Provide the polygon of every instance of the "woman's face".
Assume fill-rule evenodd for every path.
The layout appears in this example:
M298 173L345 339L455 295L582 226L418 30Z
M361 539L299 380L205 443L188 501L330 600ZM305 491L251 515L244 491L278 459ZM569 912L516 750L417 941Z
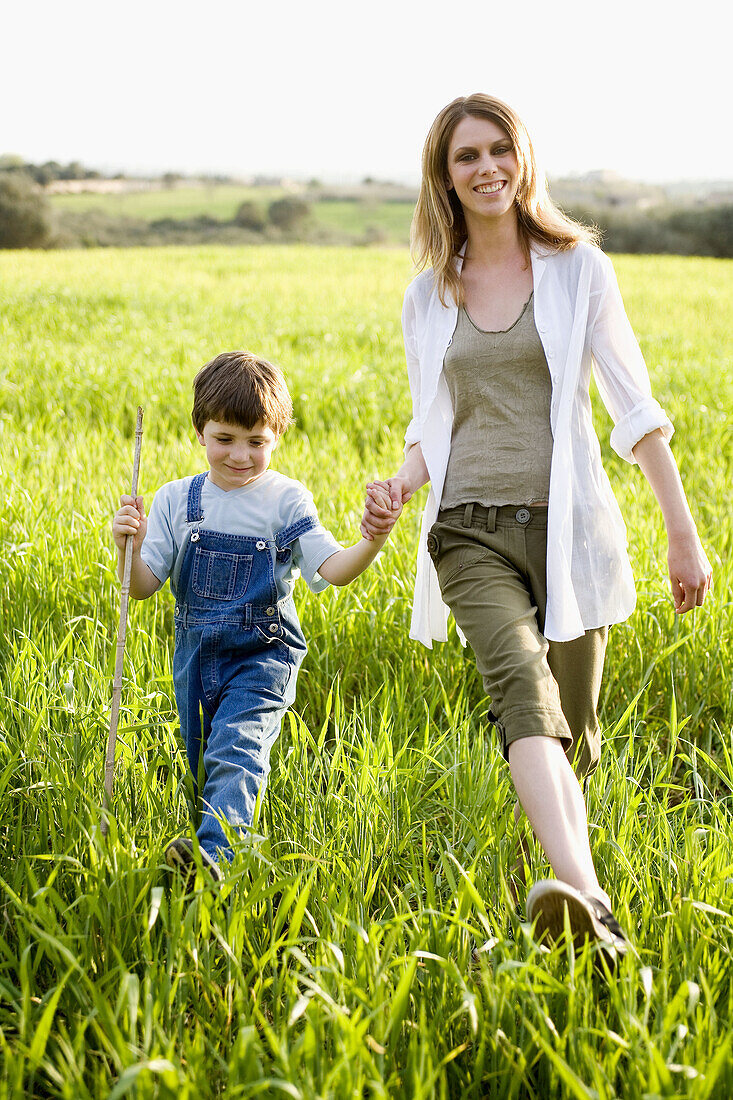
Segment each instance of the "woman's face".
M454 189L467 217L473 215L494 218L506 213L513 208L519 182L518 159L511 139L499 125L487 119L469 116L460 120L453 131L448 150L446 183L449 189Z

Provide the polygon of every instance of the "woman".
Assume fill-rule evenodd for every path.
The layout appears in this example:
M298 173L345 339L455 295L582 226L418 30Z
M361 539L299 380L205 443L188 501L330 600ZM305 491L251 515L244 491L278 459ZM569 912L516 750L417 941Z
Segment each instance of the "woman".
M576 936L598 939L608 961L624 953L627 944L594 868L581 783L599 764L600 736L596 713L608 626L626 619L636 603L623 522L600 460L600 448L592 426L589 392L591 366L603 399L615 422L610 443L623 458L640 465L662 509L669 538L669 576L678 613L701 605L711 584L711 569L698 538L668 442L673 426L651 394L646 368L623 307L612 265L597 246L593 232L562 215L538 180L531 141L515 112L493 97L477 94L452 101L434 120L423 150L422 182L411 234L420 273L407 290L402 318L414 415L406 433L406 459L395 476L369 488L363 526L365 535L381 533L394 521L373 495L377 486L387 486L394 505L405 502L429 480L431 488L422 523L411 634L428 646L445 638L448 607L474 652L518 798L558 879L537 883L527 898L527 915L541 934L555 939L563 932L565 908Z

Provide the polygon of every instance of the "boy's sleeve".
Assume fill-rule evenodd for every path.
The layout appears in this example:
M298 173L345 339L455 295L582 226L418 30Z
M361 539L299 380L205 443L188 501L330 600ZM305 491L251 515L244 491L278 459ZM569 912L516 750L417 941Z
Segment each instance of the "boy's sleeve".
M303 487L298 504L298 518L311 517L316 521L316 526L293 542L293 562L311 590L317 593L325 590L330 584L318 574L319 567L333 554L344 548L321 523L318 516L312 494Z
M294 545L294 560L299 569L302 576L312 591L317 593L323 591L329 586L329 582L320 576L318 569L331 555L341 550L342 546L326 528L318 521L317 526L299 538Z
M176 547L173 528L172 503L168 486L164 485L157 491L150 509L147 531L141 550L141 559L162 584L168 579L175 563Z

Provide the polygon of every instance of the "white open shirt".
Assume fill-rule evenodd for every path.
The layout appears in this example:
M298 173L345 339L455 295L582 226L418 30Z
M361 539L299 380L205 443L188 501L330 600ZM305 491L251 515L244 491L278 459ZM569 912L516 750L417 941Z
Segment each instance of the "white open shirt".
M612 263L600 249L582 242L568 251L552 253L531 247L535 320L552 381L550 420L554 440L548 506L547 551L547 603L544 633L549 640L565 641L580 636L585 630L625 620L635 606L635 587L626 551L626 528L601 461L599 444L592 421L589 385L592 368L599 392L615 423L610 444L620 456L634 464L632 448L647 434L660 427L668 440L674 427L652 394L646 366L625 312ZM446 641L448 609L441 599L437 576L426 546L427 535L436 518L450 452L453 412L442 364L456 325L458 306L441 304L432 269L419 274L406 291L402 320L414 416L405 433L406 449L419 441L430 477L431 488L422 519L410 636L432 649L432 640Z

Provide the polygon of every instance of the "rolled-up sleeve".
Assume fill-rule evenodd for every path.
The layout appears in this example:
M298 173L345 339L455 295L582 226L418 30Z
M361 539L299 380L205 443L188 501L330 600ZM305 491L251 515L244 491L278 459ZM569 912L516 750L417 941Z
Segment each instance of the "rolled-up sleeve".
M405 433L405 454L416 443L422 440L422 426L420 418L420 367L415 332L415 309L409 287L404 300L402 315L402 325L409 384L412 400L413 415Z
M591 298L591 310L595 309L595 318L592 322L591 347L595 377L601 397L615 423L610 438L612 448L625 460L635 464L633 448L644 436L660 428L667 440L672 436L674 428L663 409L652 395L648 372L641 351L626 314L612 262L603 254L599 252L599 265Z

